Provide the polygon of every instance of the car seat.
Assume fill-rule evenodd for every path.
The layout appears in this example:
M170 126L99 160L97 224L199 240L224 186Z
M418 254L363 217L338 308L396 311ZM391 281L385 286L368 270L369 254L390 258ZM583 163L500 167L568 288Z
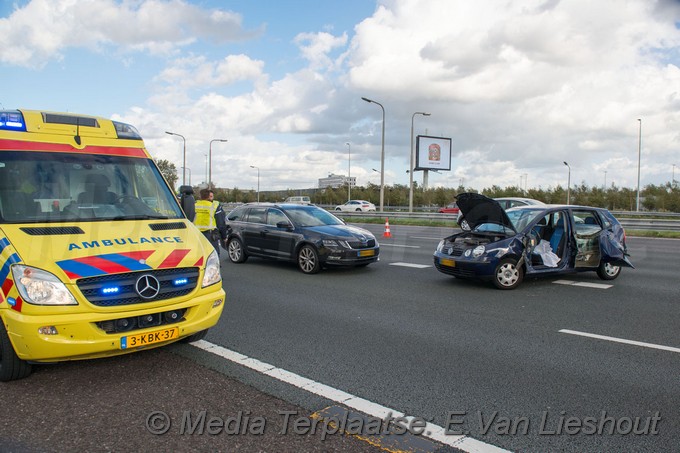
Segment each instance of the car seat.
M595 225L597 224L595 218L591 217L586 217L584 223L586 224Z
M109 178L102 174L88 174L85 179L84 184L85 191L79 194L77 200L79 204L113 204L118 200L118 195L108 190L111 184Z
M555 226L554 230L550 238L550 245L554 253L558 255L561 259L564 240L564 226L563 217L559 218Z
M39 203L34 201L33 197L29 194L20 190L20 183L12 176L0 172L0 214L3 220L8 221L24 221L28 218L35 218L36 215L41 212Z

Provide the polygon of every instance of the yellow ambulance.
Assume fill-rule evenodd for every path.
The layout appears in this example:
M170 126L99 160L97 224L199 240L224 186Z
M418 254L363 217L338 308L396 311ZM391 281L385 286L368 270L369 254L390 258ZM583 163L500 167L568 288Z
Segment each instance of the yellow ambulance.
M32 364L107 357L164 345L176 341L195 341L204 337L208 329L218 323L225 301L218 257L213 247L184 215L176 198L147 151L138 131L130 125L103 118L65 113L0 109L0 381L19 379L30 374Z

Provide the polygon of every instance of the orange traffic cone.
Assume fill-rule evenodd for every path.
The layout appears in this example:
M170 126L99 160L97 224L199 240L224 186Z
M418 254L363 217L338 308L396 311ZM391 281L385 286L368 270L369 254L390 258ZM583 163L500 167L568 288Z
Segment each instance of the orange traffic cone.
M390 230L389 222L388 218L386 218L384 234L383 235L384 238L392 238Z

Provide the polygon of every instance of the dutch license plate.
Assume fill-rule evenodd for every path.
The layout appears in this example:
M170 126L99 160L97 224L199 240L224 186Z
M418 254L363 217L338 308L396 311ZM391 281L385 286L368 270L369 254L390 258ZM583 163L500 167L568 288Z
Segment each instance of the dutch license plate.
M374 256L375 252L376 251L372 249L370 250L363 250L358 252L358 256L361 257L370 256Z
M440 264L444 266L453 267L455 267L455 260L449 259L440 259Z
M179 329L176 327L141 334L125 336L120 339L120 348L123 349L146 346L152 344L166 341L178 338L179 336Z

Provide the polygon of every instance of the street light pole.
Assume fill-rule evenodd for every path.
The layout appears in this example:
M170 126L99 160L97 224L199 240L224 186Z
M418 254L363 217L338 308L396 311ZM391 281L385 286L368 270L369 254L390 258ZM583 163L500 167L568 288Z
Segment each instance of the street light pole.
M186 141L185 137L179 134L171 132L166 131L165 133L167 134L181 137L183 141L183 172L182 185L186 185Z
M259 167L251 165L250 167L256 169L257 169L257 201L259 204L260 198L260 171Z
M676 166L676 164L672 164L672 176L671 187L674 187L675 183L674 172L674 170Z
M604 174L604 189L606 192L607 186L607 172L605 169Z
M413 183L414 161L414 120L415 116L419 114L425 116L430 116L430 113L420 112L415 112L412 116L411 130L410 145L410 151L409 184L409 212L413 212Z
M347 145L348 149L348 180L347 178L348 184L348 201L352 200L351 199L351 146L349 142L344 143Z
M384 171L385 149L384 150L385 142L385 110L382 104L364 97L360 98L369 103L373 103L378 105L382 110L382 129L381 152L381 169L380 173L381 177L380 194L380 212L384 211Z
M567 199L567 203L569 206L570 202L570 173L571 169L569 165L566 161L562 162L568 167L568 182Z
M211 159L212 153L212 143L216 141L222 142L226 142L229 140L225 139L212 139L209 144L209 163L208 168L209 166L208 175L208 189L212 188L212 179L211 175L212 171L212 157Z
M638 118L639 126L639 132L638 155L638 163L637 184L637 188L636 207L636 211L639 211L640 197L640 174L641 152L641 120L642 119Z

